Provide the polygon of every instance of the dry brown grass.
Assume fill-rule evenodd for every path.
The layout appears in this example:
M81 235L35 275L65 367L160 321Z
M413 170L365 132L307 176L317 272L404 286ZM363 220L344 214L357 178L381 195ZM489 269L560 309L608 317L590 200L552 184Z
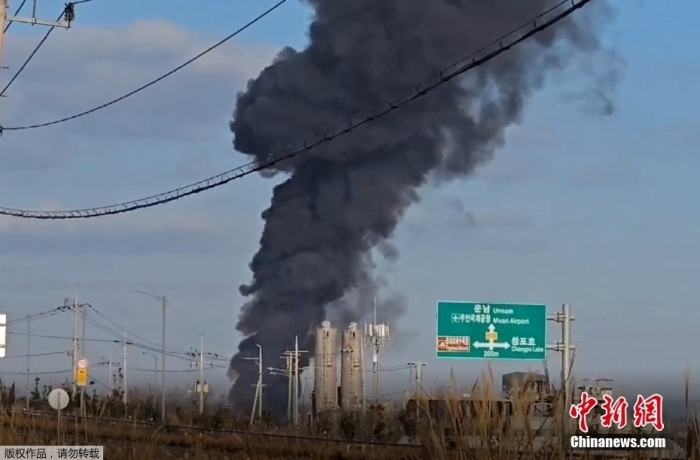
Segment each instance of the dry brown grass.
M111 415L115 407L122 420L113 422L85 417L64 417L62 427L58 430L55 414L28 414L15 405L7 407L1 414L0 445L44 445L48 444L105 445L107 458L117 460L155 458L166 455L200 460L211 459L349 459L528 460L541 460L571 458L564 450L560 441L565 418L555 390L545 405L550 414L534 422L535 396L532 392L523 392L516 395L510 406L499 403L494 391L493 376L489 372L470 388L470 398L466 401L459 390L444 390L439 405L423 397L414 405L394 414L373 407L362 421L347 414L338 416L324 426L317 425L294 429L269 424L250 427L229 415L225 418L221 411L199 418L183 410L166 425L135 423L143 409L138 401L125 410L112 400L94 401L93 413L100 416ZM695 417L689 413L687 417L690 435L696 436L699 427ZM422 446L393 446L402 436L418 441ZM638 451L628 454L625 458L633 459L652 458L651 452ZM700 451L693 447L688 458L700 460ZM686 371L686 400L688 399L689 377ZM591 455L576 455L575 458L596 458Z

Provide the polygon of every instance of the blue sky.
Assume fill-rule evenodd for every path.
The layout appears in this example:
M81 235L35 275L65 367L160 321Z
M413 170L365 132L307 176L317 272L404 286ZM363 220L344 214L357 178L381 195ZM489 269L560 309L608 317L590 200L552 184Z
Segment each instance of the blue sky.
M695 178L700 162L694 150L700 139L697 129L700 98L695 82L700 60L693 46L700 3L680 0L671 7L661 2L624 2L605 39L624 61L615 114L606 118L591 114L565 96L580 89L580 79L553 75L551 84L530 102L521 125L509 129L507 145L472 177L439 189L422 191L423 201L409 212L395 239L402 254L397 265L381 269L391 281L391 289L407 296L410 310L396 325L397 335L387 357L392 365L418 360L429 362L427 381L445 379L450 365L466 378L479 374L484 363L435 361L433 321L436 299L547 303L554 311L564 302L573 303L577 319L573 331L578 346L577 377L612 377L624 381L641 374L675 375L680 382L687 361L693 368L695 326L700 316L694 305L697 296L694 282L700 267L700 245L695 234L699 221L692 205L700 190ZM262 223L259 214L268 205L273 182L252 176L216 190L155 209L95 221L43 222L0 219L0 302L12 318L53 308L78 285L79 297L125 327L158 343L161 319L154 300L127 294L136 288L171 298L170 347L187 350L205 336L208 349L228 356L240 339L234 327L241 300L236 287L249 280L248 262L255 251ZM283 45L304 46L309 10L292 1L202 62L121 104L64 125L25 132L7 132L0 140L0 204L7 207L54 209L104 205L149 195L207 177L246 161L233 152L228 126L237 91L266 65ZM96 0L78 8L75 29L56 32L3 100L0 118L5 126L45 121L78 112L130 90L182 62L251 19L275 2L170 0L166 2ZM15 23L4 46L11 74L45 31ZM71 335L70 317L58 316L32 324L37 334ZM69 359L34 358L31 367L51 372L69 367ZM70 341L34 338L33 353L67 349ZM92 362L121 350L98 342L86 351ZM9 335L8 356L26 354L26 336ZM7 358L0 363L7 372L24 372L24 358ZM63 2L42 0L41 15L54 18ZM149 368L153 360L134 348L133 366ZM470 227L455 209L474 214L478 225ZM211 376L221 390L227 385L222 368ZM494 364L497 373L524 367L513 363ZM188 368L187 361L170 359L171 370ZM194 380L184 372L171 378L185 384ZM87 328L89 337L108 337L103 331ZM400 387L408 376L386 376ZM552 356L550 369L558 369L557 356Z

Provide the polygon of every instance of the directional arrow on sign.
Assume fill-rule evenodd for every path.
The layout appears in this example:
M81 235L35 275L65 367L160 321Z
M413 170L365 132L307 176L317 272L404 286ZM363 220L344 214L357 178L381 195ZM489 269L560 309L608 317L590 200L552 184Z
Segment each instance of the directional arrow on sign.
M492 342L485 343L479 342L474 342L473 347L478 349L483 348L487 348L491 350L495 349L496 348L501 348L506 349L510 348L510 344L506 342L502 343Z
M489 332L494 332L495 330L495 326L492 324L491 323L488 327Z

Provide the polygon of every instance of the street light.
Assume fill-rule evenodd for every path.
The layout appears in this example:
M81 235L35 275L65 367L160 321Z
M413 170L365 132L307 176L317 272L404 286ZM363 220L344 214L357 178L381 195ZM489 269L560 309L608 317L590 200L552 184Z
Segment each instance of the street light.
M165 424L166 418L166 402L165 379L166 372L165 371L166 330L166 307L170 305L165 296L159 296L143 291L131 291L130 293L143 295L151 297L160 301L162 306L162 334L161 367L161 422Z

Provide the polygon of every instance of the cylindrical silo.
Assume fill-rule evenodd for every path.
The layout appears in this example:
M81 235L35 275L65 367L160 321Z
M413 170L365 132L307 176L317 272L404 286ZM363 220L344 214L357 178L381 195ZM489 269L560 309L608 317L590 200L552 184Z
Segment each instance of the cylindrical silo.
M314 392L316 411L327 411L336 409L338 404L337 391L337 366L336 362L337 340L337 329L331 327L330 321L324 321L321 328L316 329L315 365L314 380Z
M343 410L358 410L362 408L363 379L364 377L362 370L362 337L356 323L351 323L347 329L343 331L341 357L341 402Z

